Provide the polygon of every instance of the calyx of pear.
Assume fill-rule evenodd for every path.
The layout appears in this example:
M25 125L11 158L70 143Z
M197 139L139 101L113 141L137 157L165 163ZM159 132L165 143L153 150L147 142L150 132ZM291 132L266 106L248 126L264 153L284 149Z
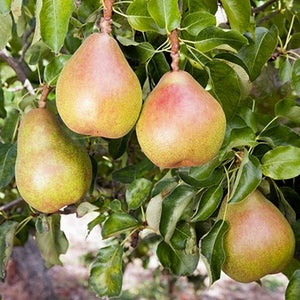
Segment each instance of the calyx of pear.
M226 120L224 112L221 106L215 98L210 94L188 73L184 71L179 70L177 71L171 71L163 75L158 84L149 95L145 102L139 119L136 128L138 140L142 150L149 159L156 165L163 168L173 168L205 164L216 156L222 144L224 137L226 125Z
M138 78L130 67L117 43L107 32L102 33L94 33L87 38L77 50L64 67L59 77L56 88L57 104L57 108L60 115L65 124L73 131L81 134L111 138L119 138L127 134L134 126L138 118L142 104L142 92Z
M92 175L92 168L90 158L83 148L68 136L66 132L62 129L55 115L45 108L35 108L26 114L21 123L19 130L17 145L17 155L15 171L16 183L19 191L23 199L35 209L44 213L52 213L65 206L76 202L84 197L90 187Z
M229 229L224 238L224 249L226 258L222 268L225 273L234 280L245 283L256 281L268 274L274 274L282 271L292 258L295 250L295 239L292 228L276 206L266 199L262 193L257 190L240 202L227 205L225 209L227 199L225 198L219 213L221 219L225 212L225 219L229 224Z

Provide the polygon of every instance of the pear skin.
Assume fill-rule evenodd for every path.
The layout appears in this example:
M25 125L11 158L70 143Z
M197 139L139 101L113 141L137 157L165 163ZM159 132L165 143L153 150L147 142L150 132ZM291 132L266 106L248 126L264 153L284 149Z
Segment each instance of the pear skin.
M64 67L59 77L56 88L57 104L57 108L60 115L65 124L72 130L80 134L105 137L108 138L119 138L127 134L134 126L138 118L142 104L142 93L140 84L138 78L130 67L116 41L106 33L94 33L87 38L77 50Z
M156 165L162 168L172 168L201 165L206 163L216 156L222 144L224 137L226 125L226 119L221 105L206 91L201 86L190 74L184 71L172 71L165 74L150 94L146 100L136 127L137 137L142 150L149 159Z
M21 123L19 130L17 145L17 155L15 171L16 183L21 196L30 205L37 210L46 213L52 213L65 206L76 202L84 197L90 187L92 175L92 168L90 158L83 148L69 137L65 131L63 131L55 115L47 109L41 108L36 108L26 114Z
M225 273L233 279L240 282L246 283L258 280L265 275L277 273L282 271L292 258L295 250L295 237L290 225L281 213L278 208L265 198L263 194L256 190L246 198L240 202L227 205L225 220L229 222L229 230L226 234L224 240L224 249L226 258L222 268ZM223 202L219 216L224 215L225 205Z

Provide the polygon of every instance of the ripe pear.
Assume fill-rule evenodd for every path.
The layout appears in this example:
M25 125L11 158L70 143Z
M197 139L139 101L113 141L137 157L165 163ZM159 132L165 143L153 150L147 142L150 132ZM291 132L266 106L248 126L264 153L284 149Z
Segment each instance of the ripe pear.
M52 213L65 206L76 202L84 197L90 187L92 175L92 168L90 158L83 148L68 136L66 132L62 129L55 115L47 109L41 108L36 108L26 114L21 123L19 130L17 145L17 155L15 173L17 187L23 199L35 209L44 213Z
M127 134L134 126L138 118L142 104L142 93L140 84L138 78L130 67L116 41L108 33L94 33L87 38L77 50L64 67L59 77L56 88L57 104L57 108L60 115L65 124L73 131L81 134L111 138L119 138Z
M233 279L240 282L246 283L258 280L265 275L281 272L292 258L295 250L295 238L292 230L289 224L278 208L265 198L262 193L257 190L240 202L227 205L225 220L229 222L229 231L225 234L224 243L224 249L226 258L222 268L225 273ZM222 217L225 211L225 202L223 202L220 212L219 217Z
M221 106L208 92L204 90L190 74L184 71L170 71L164 75L145 101L136 129L138 140L142 150L149 159L156 165L163 168L174 168L188 166L195 166L204 164L214 158L217 154L222 144L224 138L226 123L225 115Z

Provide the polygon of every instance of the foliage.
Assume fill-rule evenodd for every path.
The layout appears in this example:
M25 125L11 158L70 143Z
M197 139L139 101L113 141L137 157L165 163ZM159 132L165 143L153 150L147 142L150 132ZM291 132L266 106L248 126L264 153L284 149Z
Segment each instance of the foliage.
M69 132L73 139L78 139L88 150L93 163L93 184L84 202L76 204L79 217L95 210L99 214L88 226L88 231L99 225L107 245L99 251L91 268L90 284L98 296L117 296L121 291L124 262L137 258L146 259L149 255L149 248L154 249L163 267L178 275L192 275L200 258L206 263L212 283L220 277L221 267L224 260L223 237L228 228L226 222L216 221L221 199L231 190L230 202L239 202L258 187L275 203L293 226L297 240L296 259L300 259L299 223L300 175L300 11L298 1L288 0L261 1L220 0L134 0L130 1L114 1L113 34L140 80L144 97L153 89L163 74L170 70L170 46L167 34L178 28L180 45L180 68L186 70L222 104L227 120L226 136L218 157L203 166L164 170L155 167L140 150L134 130L124 137L116 140L82 136ZM0 255L1 277L5 277L5 268L14 244L25 244L30 227L47 265L60 264L59 255L67 251L68 243L60 227L59 213L48 216L35 212L23 202L17 201L17 207L9 204L18 197L14 176L17 129L20 117L36 106L41 94L41 86L47 84L54 87L64 65L86 37L97 30L103 7L103 2L94 0L80 1L15 0L0 2L0 204ZM291 280L287 290L287 299L296 299L299 294L299 270L289 270ZM56 112L54 88L48 98L48 108ZM155 218L147 226L146 213L148 205L155 211ZM228 18L220 21L216 15L221 15ZM141 255L142 244L147 249Z

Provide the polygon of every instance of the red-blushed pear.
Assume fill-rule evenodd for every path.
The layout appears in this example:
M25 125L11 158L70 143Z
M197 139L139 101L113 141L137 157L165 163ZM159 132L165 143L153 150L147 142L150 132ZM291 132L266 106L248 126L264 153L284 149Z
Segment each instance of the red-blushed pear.
M163 168L173 168L187 166L195 166L207 163L216 156L222 144L224 137L226 125L226 120L225 115L221 106L190 74L184 71L170 71L164 75L145 101L136 129L138 140L142 150L149 159L156 165Z
M107 33L94 33L87 38L77 50L64 67L59 77L56 88L57 104L57 108L60 115L65 124L73 131L81 134L111 138L119 138L127 134L134 126L138 118L142 104L142 92L138 78L130 67L121 50L117 42Z
M228 204L225 210L225 206L227 199L224 200L219 213L219 218L222 218L225 212L225 219L229 224L229 231L225 234L224 243L224 248L226 259L222 268L225 273L236 281L246 283L258 280L265 275L277 273L282 271L292 258L295 250L295 238L291 227L287 221L276 206L266 199L262 193L256 190L239 203Z
M61 127L55 115L45 108L36 108L27 113L22 120L19 130L17 146L17 155L15 171L16 183L21 196L29 204L35 209L44 213L52 213L65 206L76 202L84 197L90 187L92 175L92 168L90 158L84 149L67 135L67 134Z

